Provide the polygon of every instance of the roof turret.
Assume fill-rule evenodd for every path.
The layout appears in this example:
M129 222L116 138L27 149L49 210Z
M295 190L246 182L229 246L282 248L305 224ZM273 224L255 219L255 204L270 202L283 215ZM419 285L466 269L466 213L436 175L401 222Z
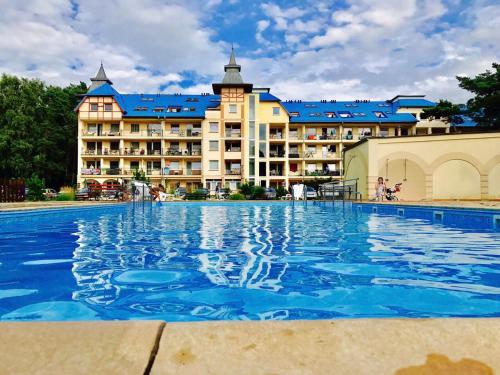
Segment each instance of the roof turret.
M92 91L106 83L112 85L112 82L107 78L103 65L102 61L99 69L95 77L90 79L92 83L90 87L89 88L88 92Z

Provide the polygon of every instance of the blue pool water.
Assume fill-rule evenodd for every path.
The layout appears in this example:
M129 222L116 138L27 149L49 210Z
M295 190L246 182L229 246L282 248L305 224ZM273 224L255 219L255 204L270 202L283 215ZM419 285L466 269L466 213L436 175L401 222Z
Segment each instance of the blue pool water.
M171 203L160 206L145 204L58 210L35 213L0 214L0 320L71 320L160 319L171 321L242 319L300 319L386 317L500 316L500 221L495 212L348 204L344 206L327 203L275 203Z

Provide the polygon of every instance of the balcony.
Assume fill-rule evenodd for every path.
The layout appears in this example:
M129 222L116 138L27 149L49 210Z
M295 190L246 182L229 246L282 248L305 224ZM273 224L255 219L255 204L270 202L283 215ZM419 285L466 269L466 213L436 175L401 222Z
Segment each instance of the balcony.
M186 130L181 129L172 131L166 131L163 133L164 137L171 138L175 138L196 137L201 137L202 133L201 128L199 129L184 129Z
M319 153L315 152L307 151L305 153L304 151L303 158L306 159L334 159L338 158L338 154L334 152L323 152Z
M174 148L169 148L165 150L164 155L167 156L201 156L201 149L193 149L193 150Z
M103 170L103 174L106 175L121 175L122 173L122 169L120 168L104 168Z
M123 132L123 136L126 137L132 138L136 137L141 138L148 138L146 137L158 138L162 137L164 131L160 130L140 130L142 131L133 132L129 131L127 132Z
M284 150L270 150L269 153L269 157L272 158L284 158L286 154Z
M340 176L340 171L334 170L336 171L322 170L316 170L312 171L305 171L305 176Z
M235 168L231 169L226 169L226 170L225 174L228 175L241 175L241 169L239 168Z
M159 176L163 175L162 170L157 168L152 168L154 169L147 169L146 171L146 175L153 176Z
M120 149L111 149L106 148L102 149L86 149L82 150L82 155L87 156L91 155L108 156L117 156L121 155L121 153Z
M241 138L241 131L239 128L238 130L230 129L226 128L225 131L225 137L228 138Z
M328 134L323 134L317 135L319 134L313 135L314 134L311 134L307 135L303 138L307 141L318 141L335 140L339 140L339 138L336 134L326 135Z
M284 140L283 134L281 133L270 133L269 139L272 140Z
M120 131L107 131L109 132L101 131L94 131L82 130L81 134L83 135L81 136L96 137L117 137L121 135L123 133Z
M101 175L101 170L98 168L82 168L81 171L81 175Z

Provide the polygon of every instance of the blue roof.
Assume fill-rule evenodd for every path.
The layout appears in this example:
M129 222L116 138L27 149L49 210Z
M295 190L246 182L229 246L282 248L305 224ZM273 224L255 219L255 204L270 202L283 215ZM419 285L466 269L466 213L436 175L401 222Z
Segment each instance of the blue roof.
M458 124L455 126L462 127L475 127L479 125L473 120L473 119L468 116L462 115L463 123L459 124Z
M217 108L220 104L220 95L187 95L153 94L119 94L110 84L106 83L84 95L87 97L100 96L113 96L123 111L125 117L143 117L166 118L205 118L205 111L209 108Z
M106 83L105 83L91 91L86 94L86 96L112 96L119 95L119 94L110 84Z
M394 101L393 104L397 107L404 107L408 108L419 107L432 107L436 106L436 103L430 101L425 99L415 98L411 98L407 99L399 99Z
M145 94L123 94L119 96L123 104L122 108L125 112L124 117L133 117L178 118L191 118L196 117L201 118L205 118L205 111L209 108L215 108L219 106L220 102L220 96L216 95L195 95Z
M260 101L263 102L280 102L281 100L275 96L269 93L260 93L259 96Z
M290 115L290 123L363 123L367 122L386 123L414 123L417 121L415 117L409 113L395 113L395 110L391 104L385 101L370 101L366 102L362 101L348 101L308 102L295 101L291 102L281 102Z

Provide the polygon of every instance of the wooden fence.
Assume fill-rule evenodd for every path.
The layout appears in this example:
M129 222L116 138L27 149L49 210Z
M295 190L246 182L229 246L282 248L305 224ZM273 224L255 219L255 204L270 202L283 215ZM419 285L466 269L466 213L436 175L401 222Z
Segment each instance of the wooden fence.
M24 180L20 179L0 179L0 202L21 202L25 200L25 185Z

